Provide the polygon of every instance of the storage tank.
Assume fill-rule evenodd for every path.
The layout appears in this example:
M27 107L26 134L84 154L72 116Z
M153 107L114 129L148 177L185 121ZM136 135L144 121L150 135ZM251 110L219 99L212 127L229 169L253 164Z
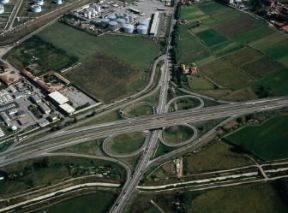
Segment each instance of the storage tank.
M146 20L141 20L139 21L139 25L144 25L148 26L150 22L148 21L150 20L144 19Z
M137 28L137 32L142 35L149 33L148 32L148 26L146 25L138 25Z
M112 14L108 16L108 18L110 21L114 21L118 18L113 14Z
M0 3L3 4L7 4L11 1L9 0L0 0Z
M109 19L102 19L101 22L101 26L103 27L107 27L110 21Z
M44 4L44 0L34 0L33 3L38 5L43 6Z
M0 14L3 14L5 12L4 7L4 5L2 4L0 4Z
M126 33L133 33L135 28L134 27L133 25L129 24L125 24L123 27L123 31Z
M54 0L54 3L58 5L62 5L63 4L63 0Z
M110 30L116 30L118 27L118 22L114 21L110 21L108 26Z
M43 10L42 9L40 5L32 5L31 7L31 11L35 13L39 13Z
M122 27L126 24L126 20L122 18L118 18L117 21L120 27Z
M126 17L124 18L126 23L131 23L129 17Z

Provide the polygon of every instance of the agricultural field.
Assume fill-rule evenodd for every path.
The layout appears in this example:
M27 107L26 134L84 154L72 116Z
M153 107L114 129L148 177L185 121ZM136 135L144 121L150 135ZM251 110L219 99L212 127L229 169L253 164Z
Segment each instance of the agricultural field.
M187 175L202 172L230 169L232 168L250 165L253 165L253 162L248 158L242 154L234 151L233 146L229 145L225 143L221 142L212 141L212 142L198 152L196 153L189 153L183 157L184 167L184 173Z
M184 87L200 93L208 95L217 98L229 100L245 100L260 97L284 95L288 93L288 88L287 84L288 76L287 72L288 66L288 36L267 25L266 23L251 16L212 1L210 2L197 3L190 6L182 6L181 11L181 18L184 22L179 27L177 46L177 60L180 65L181 63L188 64L195 63L199 66L200 72L200 77L194 76L188 76Z
M282 213L287 212L288 208L286 201L285 193L287 193L287 180L277 181L270 183L258 183L225 188L219 188L195 192L185 192L181 191L152 194L146 194L144 193L138 194L131 206L126 212L145 212L152 207L150 200L153 200L162 211L163 212L185 212L208 213L212 212L219 213L238 213L242 212L265 213Z
M31 160L24 161L19 163L13 164L3 168L1 168L1 171L5 172L7 176L5 182L2 182L0 186L0 197L5 197L15 193L18 193L31 188L36 187L54 184L69 178L75 177L79 177L85 175L93 174L93 172L100 173L103 171L111 170L109 177L105 177L102 181L120 181L124 180L125 176L125 170L121 167L113 163L102 160L95 160L72 157L51 157L47 158L42 158ZM101 181L101 178L98 180Z
M25 67L29 67L33 70L35 75L40 75L48 71L53 70L58 72L75 64L78 62L78 58L74 56L69 55L63 50L57 48L50 43L45 41L38 36L34 36L22 44L21 44L16 48L12 49L5 57L6 59L16 67L21 70Z
M48 69L58 71L64 68L72 66L68 59L71 57L78 60L80 65L62 74L70 80L70 81L92 96L103 101L105 103L109 103L135 93L143 89L149 80L151 68L155 58L160 54L160 49L159 44L147 38L106 35L98 37L88 34L61 23L55 23L39 33L37 36L38 42L36 46L41 47L35 51L35 43L35 37L29 39L9 53L7 57L10 62L19 68L23 67L30 61L36 59L30 55L37 55L37 66L44 71ZM26 48L32 45L31 50ZM50 60L47 65L47 58Z
M228 136L227 139L232 143L239 145L249 152L263 160L275 160L284 158L288 158L288 145L287 141L288 137L287 133L288 131L288 116L286 115L284 116L278 116L267 121L259 125L255 126L248 126L235 132L234 134Z
M73 212L94 213L102 213L107 212L117 197L117 193L105 191L101 191L99 190L92 194L82 196L69 199L60 203L52 205L52 206L47 208L44 212L51 213L66 213Z
M211 212L220 213L230 213L233 208L233 212L244 212L263 213L267 213L271 212L278 213L287 212L288 208L287 204L285 203L285 199L284 195L281 196L280 190L273 187L273 183L271 184L267 183L261 183L257 184L253 184L227 188L222 188L210 190L205 191L200 193L190 194L192 201L186 203L189 211L194 212L201 212L205 213Z

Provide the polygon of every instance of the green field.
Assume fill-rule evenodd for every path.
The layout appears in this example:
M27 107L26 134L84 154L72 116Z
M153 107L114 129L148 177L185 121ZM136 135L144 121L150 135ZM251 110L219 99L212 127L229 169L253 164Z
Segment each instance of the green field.
M230 212L239 213L245 212L262 213L283 213L288 211L288 207L285 203L284 197L282 198L280 193L276 190L269 184L261 183L263 184L253 184L227 188L223 188L205 191L196 195L192 196L192 203L187 202L189 210L188 212L196 212L207 213L211 212L218 213L232 213Z
M21 70L24 67L30 67L34 72L34 74L39 75L51 70L56 71L61 71L61 70L69 67L78 62L78 58L69 54L63 50L55 47L54 45L50 43L45 41L38 36L34 36L21 44L16 48L12 49L6 56L7 60Z
M174 150L174 148L166 146L159 141L158 140L158 144L153 156L153 158L156 158L162 155L169 153L169 152Z
M186 126L172 126L174 127L169 127L164 130L163 131L162 136L164 141L168 144L176 144L184 142L188 140L194 135L194 131L188 127Z
M251 153L264 160L274 160L288 157L288 145L287 141L288 137L288 116L282 116L276 117L264 123L259 126L249 126L242 129L227 137L228 140L236 144L242 146L246 150Z
M146 115L150 115L153 114L153 107L147 104L140 104L138 105L132 106L128 109L127 110L128 112L127 113L128 117L134 117Z
M253 164L253 162L242 154L236 153L238 152L233 152L233 147L224 143L216 142L211 142L211 143L195 154L191 153L187 154L184 158L184 173L187 175L202 172L229 169Z
M101 150L101 146L103 141L103 139L97 139L93 141L88 141L83 143L71 146L57 151L57 152L64 153L70 152L69 153L85 154L98 156L102 154L103 154Z
M143 146L145 139L145 137L143 133L133 133L129 134L125 134L121 135L115 137L111 143L111 144L110 148L113 153L124 154L128 154L133 152L137 150Z
M203 79L199 80L188 79L187 83L183 82L184 87L192 90L201 93L217 98L229 100L244 100L253 98L256 96L263 97L257 92L261 86L270 91L269 96L273 96L284 95L288 93L287 79L288 57L288 37L275 29L270 27L264 22L253 17L212 1L195 4L191 6L182 6L181 11L181 18L185 19L186 23L179 25L179 27L176 56L179 64L182 63L189 64L194 63L198 64L202 77L207 77L212 85ZM225 92L219 91L219 88L225 89ZM203 86L199 85L203 82Z
M117 194L112 192L104 191L96 191L94 194L86 195L79 197L78 197L63 201L57 204L53 205L45 210L45 212L50 213L70 213L74 212L91 213L103 213L108 212L110 207L112 206L114 201L117 197Z
M56 23L42 31L39 35L42 39L46 41L51 43L57 47L66 51L75 56L79 57L81 61L89 56L91 56L97 53L103 53L112 57L114 57L122 61L127 64L132 65L133 68L144 70L148 70L149 66L153 61L159 52L159 47L156 43L151 40L145 38L137 37L130 37L107 35L96 37L75 29L64 24Z
M133 206L132 211L125 211L127 212L141 212L141 210L137 211L138 207L145 209L148 203L147 201L152 200L161 208L162 212L182 212L193 213L191 212L200 213L241 213L245 212L250 213L283 213L288 211L286 192L287 194L287 179L270 183L257 183L253 184L219 188L208 190L191 192L189 191L175 191L150 194L142 193L138 195L139 197L130 205ZM175 203L179 204L176 207Z
M186 97L188 98L179 99L175 101L170 105L169 110L171 113L172 111L185 110L190 109L200 106L200 104L201 104L199 100L191 97Z
M211 82L204 78L205 77L188 76L187 79L188 77L188 81L189 87L193 90L206 90L213 89L214 87L214 86Z
M17 193L33 188L33 187L46 186L57 183L65 179L87 175L85 176L95 173L100 173L104 171L110 171L109 177L99 178L99 181L108 181L117 182L125 180L125 170L120 166L116 164L107 161L74 157L50 157L48 158L40 158L32 160L23 161L19 163L13 164L0 169L7 173L7 179L1 183L0 188L0 197L6 197L12 194Z
M89 94L101 100L105 103L109 103L135 93L143 89L149 80L151 68L155 58L160 54L160 47L158 43L148 38L136 37L130 37L110 35L94 36L58 22L40 32L37 36L43 42L38 45L33 45L33 50L41 60L39 60L40 65L38 69L50 70L61 70L57 67L69 67L71 63L65 63L65 54L58 56L51 52L48 48L44 49L44 44L48 44L58 51L65 53L71 57L79 59L80 65L73 69L64 73L64 76L68 78L72 83L78 86ZM14 49L8 54L8 58L11 63L17 65L19 69L27 64L17 63L25 60L27 50L26 46L33 42L32 38L26 41L18 47ZM46 67L47 62L50 66L46 69L42 68ZM40 49L35 48L35 46L40 46ZM53 60L46 61L52 57ZM41 50L41 54L37 53Z

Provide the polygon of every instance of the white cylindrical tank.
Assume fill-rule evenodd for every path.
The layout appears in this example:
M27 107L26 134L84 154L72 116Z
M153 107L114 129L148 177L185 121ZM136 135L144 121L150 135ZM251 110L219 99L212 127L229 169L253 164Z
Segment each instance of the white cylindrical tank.
M122 27L126 24L126 20L122 18L118 18L117 21L120 27Z
M44 0L34 0L33 3L38 5L43 6L44 4Z
M12 125L11 128L11 130L16 131L17 131L18 127L16 125Z
M141 20L139 21L139 25L144 25L148 26L149 24L149 20L145 19L146 20Z
M135 28L134 29L134 25L129 24L125 24L123 27L123 31L126 33L133 33Z
M43 10L42 9L40 5L32 5L31 7L31 11L35 13L39 13Z
M113 14L112 14L108 16L108 19L110 19L110 21L114 21L118 18Z
M102 19L101 22L101 26L103 27L107 27L110 21L109 19Z
M108 27L109 25L109 29L112 30L116 30L118 27L118 22L114 21L110 21Z
M142 35L149 33L148 32L148 26L146 25L138 25L137 28L137 32Z
M58 5L62 5L63 4L63 0L54 0L54 3Z
M5 12L4 7L4 5L2 4L0 4L0 14L3 14Z
M9 0L0 0L0 3L3 4L7 4L11 1Z

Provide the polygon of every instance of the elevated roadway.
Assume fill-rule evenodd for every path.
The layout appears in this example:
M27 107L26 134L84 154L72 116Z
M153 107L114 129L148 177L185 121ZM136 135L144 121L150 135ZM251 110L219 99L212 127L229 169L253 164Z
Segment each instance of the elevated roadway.
M55 134L52 134L48 137L44 137L44 139L40 139L33 142L21 145L2 153L0 156L0 167L26 159L32 158L41 154L84 142L90 139L103 138L113 135L134 132L138 132L146 130L156 130L171 126L210 120L215 119L237 116L259 112L279 109L288 106L288 97L280 97L276 98L273 98L254 100L241 103L236 103L216 106L193 110L185 110L174 112L140 117L119 121L101 124L88 127L71 130ZM152 137L156 137L152 133ZM157 134L157 141L159 135Z

